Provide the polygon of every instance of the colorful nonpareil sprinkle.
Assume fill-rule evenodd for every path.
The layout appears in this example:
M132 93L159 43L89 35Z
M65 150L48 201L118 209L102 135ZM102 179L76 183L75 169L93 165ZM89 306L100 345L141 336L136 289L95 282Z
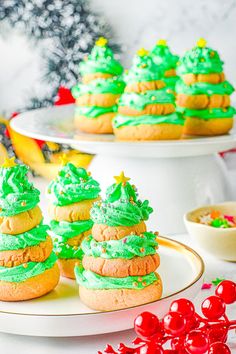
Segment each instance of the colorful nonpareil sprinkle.
M218 210L214 210L210 213L200 216L198 222L202 224L203 224L217 228L232 228L236 227L236 217L232 215L225 215L219 211Z

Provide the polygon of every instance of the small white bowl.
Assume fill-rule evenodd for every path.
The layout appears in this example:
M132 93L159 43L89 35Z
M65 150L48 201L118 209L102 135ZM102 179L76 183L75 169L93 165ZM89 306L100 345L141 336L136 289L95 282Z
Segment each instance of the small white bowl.
M236 202L227 202L219 204L206 206L194 210L189 212L184 215L184 220L187 230L190 235L199 245L203 249L216 257L224 260L236 262L236 228L217 228L199 223L198 221L200 216L210 213L214 210L218 210L224 214L228 215L232 215L236 216Z

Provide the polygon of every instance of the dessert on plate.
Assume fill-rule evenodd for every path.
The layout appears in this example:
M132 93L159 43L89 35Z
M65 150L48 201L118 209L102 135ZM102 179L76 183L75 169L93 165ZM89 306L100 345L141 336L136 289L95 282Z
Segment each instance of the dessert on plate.
M113 120L114 135L121 140L161 140L178 139L181 137L184 123L181 113L175 112L175 97L171 89L167 87L163 79L163 67L155 64L152 57L144 48L139 50L134 58L132 67L128 72L124 74L124 80L126 83L125 91L120 97L118 105L118 114Z
M152 210L147 200L142 202L138 197L137 191L135 186L129 183L129 178L125 177L123 171L120 175L115 177L116 182L107 189L105 200L96 202L91 210L91 218L94 223L92 230L92 234L86 237L82 243L82 248L84 253L82 264L75 267L75 271L76 279L79 285L80 297L83 302L89 307L97 310L106 311L120 309L143 304L157 300L162 296L162 284L160 276L155 272L160 263L160 259L157 253L158 244L156 239L158 233L147 232L145 221L147 220Z
M57 257L52 251L53 247L52 240L48 233L49 227L43 224L43 217L40 209L38 205L40 192L28 181L27 176L28 168L24 165L16 165L13 158L6 160L0 168L0 300L5 301L16 301L27 300L39 297L46 294L55 288L59 280L59 270L56 263Z
M53 239L54 247L54 251L58 258L58 263L60 270L62 276L74 279L74 270L75 264L80 264L83 253L80 246L81 242L85 236L90 234L93 222L90 218L90 210L94 202L98 200L100 191L99 183L94 180L86 170L69 163L64 160L64 165L59 172L57 178L50 183L47 190L47 196L49 200L49 214L51 219L50 226L51 231L50 233Z
M119 77L123 71L121 64L115 59L112 50L107 45L107 40L104 38L100 38L96 43L91 53L80 65L80 70L82 77L82 82L73 87L72 92L73 97L76 99L75 118L75 123L76 127L85 132L99 134L112 133L112 121L117 111L117 101L124 89L125 84Z
M206 42L202 37L193 49L186 52L184 56L180 59L177 71L181 79L177 82L176 87L177 98L176 102L179 112L183 113L185 119L184 134L189 135L211 136L224 134L230 131L233 125L233 117L235 113L235 109L230 104L230 96L234 90L231 84L226 80L223 68L223 62L216 51L206 46Z
M163 80L166 84L166 86L170 88L171 88L174 92L176 83L179 78L176 73L176 66L179 59L179 56L175 55L171 52L166 40L162 39L159 39L156 44L151 51L151 54L155 63L159 65L163 66L164 71L164 75Z

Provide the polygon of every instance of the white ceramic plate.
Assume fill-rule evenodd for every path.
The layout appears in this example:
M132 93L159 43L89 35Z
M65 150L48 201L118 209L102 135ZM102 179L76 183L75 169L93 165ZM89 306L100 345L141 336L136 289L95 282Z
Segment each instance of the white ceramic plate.
M176 298L183 297L194 298L200 288L204 271L204 264L200 256L190 248L178 242L165 238L160 237L158 241L160 246L159 251L161 258L161 265L158 271L162 278L164 287L163 298L158 301L139 306L118 311L104 312L95 312L82 304L79 299L78 288L74 281L65 279L61 279L59 286L51 293L41 298L31 301L12 303L0 302L0 331L3 332L24 335L60 337L90 335L114 332L129 329L133 327L133 320L141 311L150 311L156 313L160 318L166 313L171 302Z
M13 129L21 134L38 139L68 144L76 148L89 153L100 154L107 156L146 157L152 158L161 157L199 156L226 150L236 146L236 134L232 133L227 135L216 137L208 137L186 139L177 141L160 141L138 142L126 142L116 141L114 135L96 135L83 133L75 130L73 124L74 105L66 105L64 106L54 107L29 111L21 114L11 121L11 125Z

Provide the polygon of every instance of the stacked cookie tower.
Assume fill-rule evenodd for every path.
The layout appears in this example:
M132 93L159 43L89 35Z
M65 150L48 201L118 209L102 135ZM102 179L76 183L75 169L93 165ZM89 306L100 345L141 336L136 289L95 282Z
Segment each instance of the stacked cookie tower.
M16 301L32 299L39 297L49 292L55 288L59 280L59 270L56 261L56 256L52 251L53 245L50 236L48 236L48 226L42 224L42 214L38 205L39 201L39 191L28 181L27 176L28 168L24 165L16 165L13 158L6 160L4 164L0 167L0 300L5 301Z
M162 284L159 275L155 272L160 262L159 256L156 252L158 245L156 238L156 233L147 232L145 222L148 218L152 210L147 200L143 202L139 200L135 186L129 183L129 178L125 177L123 171L120 176L115 177L116 183L110 186L107 190L105 200L95 203L91 211L91 217L94 222L91 235L85 238L82 244L84 255L82 262L82 266L75 266L75 272L76 278L79 285L81 300L90 307L97 310L105 311L119 309L139 305L159 299L162 293Z
M107 45L107 40L104 38L100 38L96 43L89 56L81 63L79 67L82 78L82 82L75 86L72 90L72 94L76 100L75 119L75 125L82 131L90 133L112 133L112 125L111 123L117 111L117 101L124 89L124 82L118 76L122 74L123 69L120 63L114 59L114 55L111 49Z
M151 51L151 54L154 61L157 65L161 65L163 67L164 73L163 81L165 82L166 86L173 90L174 92L176 83L179 78L176 73L176 66L179 59L179 57L171 52L166 40L160 39L162 40L158 40L156 44Z
M56 179L50 183L47 191L47 195L50 201L49 210L49 214L52 219L50 226L54 244L54 250L58 258L58 263L62 276L74 279L74 270L75 264L80 263L82 256L82 251L80 247L81 242L86 235L90 234L93 223L90 217L90 210L93 204L98 198L100 191L99 184L90 175L85 169L76 167L71 163L67 163L66 159L63 160L64 165L60 171Z
M181 78L176 85L178 111L182 112L186 120L185 122L184 133L188 135L201 135L205 136L226 134L233 126L233 117L235 113L235 109L230 106L230 96L234 90L230 83L226 81L223 69L223 63L220 58L218 53L214 50L206 46L206 40L200 39L192 50L187 51L184 56L180 59L179 65L177 71Z
M113 121L114 133L118 139L127 140L152 140L179 139L182 133L184 121L181 114L175 112L175 97L171 92L162 79L163 75L163 68L155 64L152 57L145 49L141 49L134 58L132 68L124 75L124 79L127 85L124 92L119 100L118 114Z

